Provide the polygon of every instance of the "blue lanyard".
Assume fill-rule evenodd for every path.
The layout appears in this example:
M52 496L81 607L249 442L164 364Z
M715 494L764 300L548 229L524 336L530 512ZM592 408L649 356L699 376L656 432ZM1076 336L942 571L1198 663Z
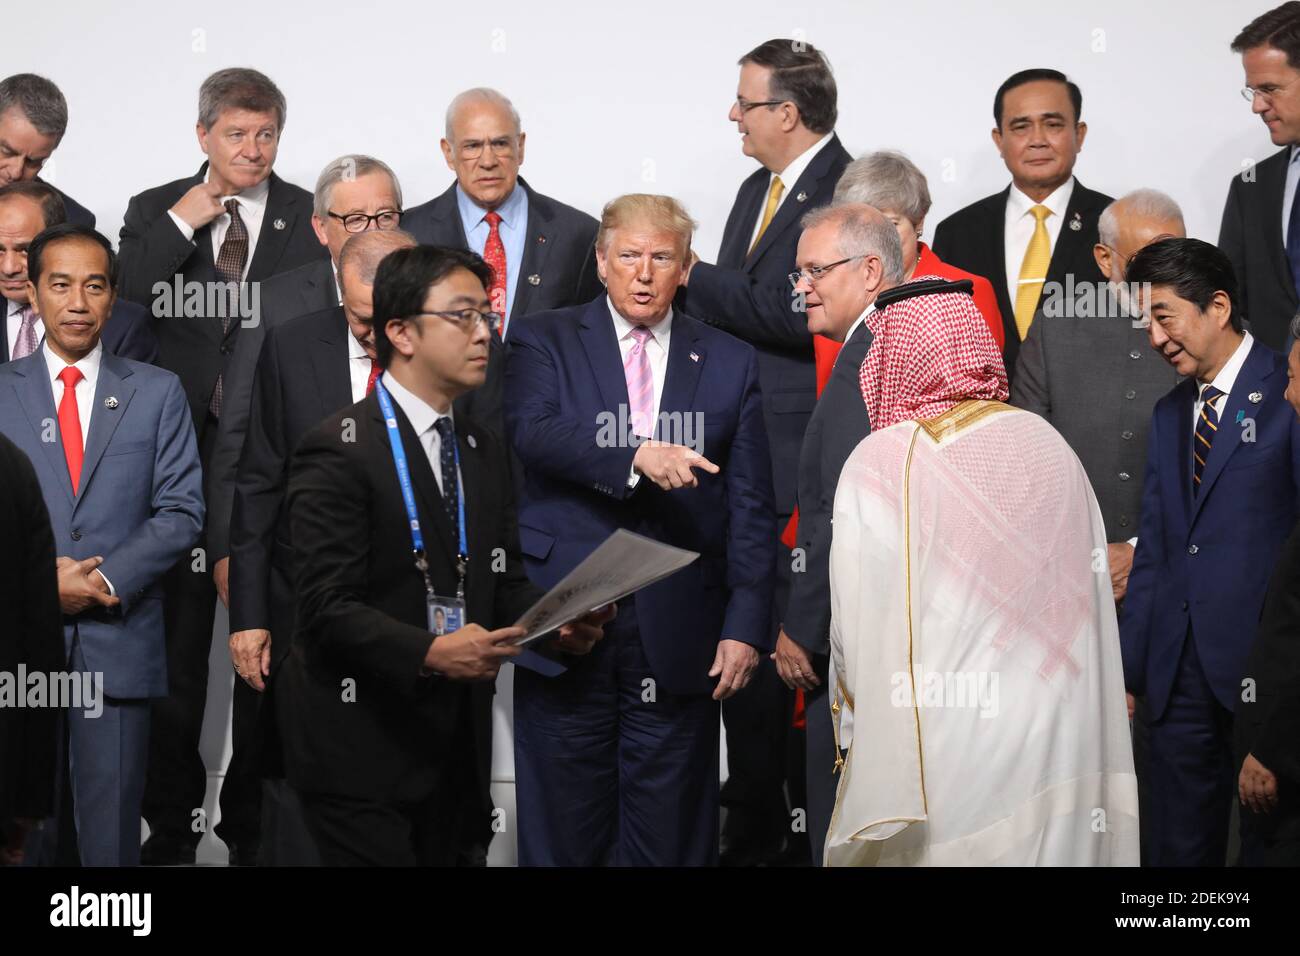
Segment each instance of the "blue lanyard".
M399 481L411 531L416 566L424 577L427 593L432 594L434 590L428 574L428 566L423 538L414 499L408 463L400 435L392 401L380 378L375 384L375 390L384 418L389 441L398 474ZM464 496L458 487L457 502L458 506L457 525L459 551L457 564L458 578L458 597L463 599L465 574L467 569L468 553L464 504ZM456 473L455 480L459 481L460 467L458 445L453 439L452 446Z

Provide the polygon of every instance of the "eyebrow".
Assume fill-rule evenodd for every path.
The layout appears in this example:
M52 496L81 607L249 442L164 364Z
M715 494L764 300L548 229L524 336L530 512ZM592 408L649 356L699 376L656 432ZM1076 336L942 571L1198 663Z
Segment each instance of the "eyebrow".
M75 277L67 273L57 272L51 272L46 275L52 281L58 279L62 279L68 281L74 281ZM107 276L100 273L94 273L85 277L85 281L92 281L96 280L107 283Z
M1065 119L1065 115L1059 112L1054 111L1051 111L1038 114L1039 118L1046 119ZM1019 122L1032 120L1034 117L1028 114L1012 117L1008 122L1009 125Z

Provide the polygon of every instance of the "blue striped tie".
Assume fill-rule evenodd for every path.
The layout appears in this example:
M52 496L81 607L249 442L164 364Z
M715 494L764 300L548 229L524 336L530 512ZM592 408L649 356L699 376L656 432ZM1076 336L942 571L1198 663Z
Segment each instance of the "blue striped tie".
M1202 407L1196 423L1193 453L1194 457L1193 468L1193 490L1198 493L1204 471L1218 426L1219 417L1213 403L1226 393L1210 385L1205 385L1201 393Z

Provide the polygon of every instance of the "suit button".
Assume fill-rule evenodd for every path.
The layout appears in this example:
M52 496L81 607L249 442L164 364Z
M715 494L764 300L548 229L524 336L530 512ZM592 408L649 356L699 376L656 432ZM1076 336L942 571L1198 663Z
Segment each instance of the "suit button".
M1129 524L1129 519L1125 514L1119 517L1118 523L1120 527L1127 527Z
M220 354L225 355L230 354L230 348L223 344L220 348Z
M77 541L81 540L82 535L78 530L73 530L71 533L72 540Z
M1189 606L1188 602L1185 599L1181 604L1181 610L1185 612L1188 610Z
M1131 475L1127 472L1120 472L1118 475L1119 480L1124 481L1130 480Z
M1122 433L1121 437L1125 440L1131 440L1134 436L1133 431L1125 429Z
M1125 399L1132 400L1136 398L1136 391L1133 389L1128 389L1125 393Z
M1134 360L1138 360L1142 357L1142 353L1138 350L1135 349L1130 352L1130 358Z
M1189 546L1187 550L1189 555L1195 555L1198 553L1199 549L1197 545L1194 544Z

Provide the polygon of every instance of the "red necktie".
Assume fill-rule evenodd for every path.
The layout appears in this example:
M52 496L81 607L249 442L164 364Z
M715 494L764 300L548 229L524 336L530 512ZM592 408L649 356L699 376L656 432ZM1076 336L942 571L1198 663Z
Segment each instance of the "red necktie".
M491 309L504 319L506 315L507 281L507 270L504 246L499 233L500 215L494 211L486 213L485 219L489 225L489 232L484 249L484 259L493 270L493 278L489 293Z
M371 358L371 368L367 382L365 395L369 396L373 391L377 380L383 369L376 360Z
M69 366L60 372L58 378L64 383L64 390L58 409L58 417L62 442L74 494L78 492L79 482L83 460L83 441L78 407L74 388L83 377L82 372L74 366Z

